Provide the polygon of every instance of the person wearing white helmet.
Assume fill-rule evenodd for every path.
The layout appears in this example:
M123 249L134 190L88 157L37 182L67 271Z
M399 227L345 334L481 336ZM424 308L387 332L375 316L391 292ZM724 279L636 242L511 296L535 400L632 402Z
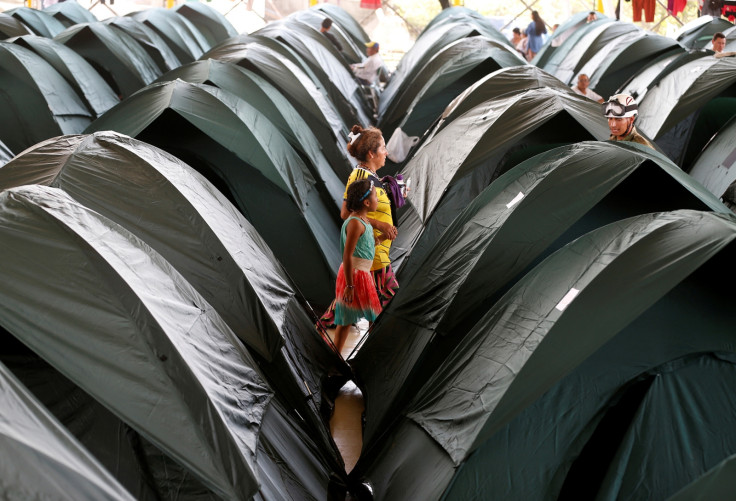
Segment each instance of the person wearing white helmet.
M611 134L609 139L615 141L626 141L638 143L649 147L654 148L652 144L636 130L634 123L635 119L638 114L638 107L636 102L633 97L627 94L617 94L610 97L608 101L603 104L604 116L608 119L608 123Z

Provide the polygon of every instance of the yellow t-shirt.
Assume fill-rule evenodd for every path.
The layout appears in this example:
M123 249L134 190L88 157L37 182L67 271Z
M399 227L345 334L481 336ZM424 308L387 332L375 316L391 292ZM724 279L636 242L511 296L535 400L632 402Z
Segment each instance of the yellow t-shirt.
M393 222L390 201L387 193L379 179L369 171L360 167L356 167L349 177L343 197L345 201L347 194L347 187L354 182L363 179L370 179L374 181L378 200L378 206L376 211L367 213L367 217L373 219L393 225ZM386 239L376 245L373 263L371 270L378 270L386 267L390 264L389 253L392 240ZM374 228L374 235L385 238L383 234Z

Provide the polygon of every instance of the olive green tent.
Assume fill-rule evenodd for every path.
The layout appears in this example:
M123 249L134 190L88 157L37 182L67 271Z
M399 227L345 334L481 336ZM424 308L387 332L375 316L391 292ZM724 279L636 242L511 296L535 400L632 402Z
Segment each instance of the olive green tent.
M149 26L163 38L182 63L188 63L197 59L211 47L205 36L201 34L194 24L185 17L179 15L174 11L162 7L158 8L151 8L130 13L129 16Z
M163 73L181 66L181 62L161 36L154 30L144 23L133 18L125 16L109 18L103 22L131 36L145 51L157 65L161 73Z
M54 17L50 13L28 7L17 7L17 8L6 10L5 13L12 16L20 21L31 30L34 34L49 38L53 38L67 27Z
M175 7L175 12L184 17L193 24L207 41L209 47L213 47L224 40L235 36L239 33L224 15L207 4L202 2L186 2Z

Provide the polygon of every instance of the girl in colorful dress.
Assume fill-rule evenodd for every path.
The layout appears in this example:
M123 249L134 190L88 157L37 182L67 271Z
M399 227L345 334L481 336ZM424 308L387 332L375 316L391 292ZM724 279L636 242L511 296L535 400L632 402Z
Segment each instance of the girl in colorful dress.
M345 203L351 215L344 222L341 232L341 248L343 252L343 260L338 272L336 284L336 297L334 315L335 329L335 343L338 353L342 352L350 326L361 318L365 318L370 322L374 321L382 309L378 297L374 281L370 272L375 252L375 240L372 226L368 221L367 213L376 211L378 204L378 198L372 181L364 179L352 183L347 190Z

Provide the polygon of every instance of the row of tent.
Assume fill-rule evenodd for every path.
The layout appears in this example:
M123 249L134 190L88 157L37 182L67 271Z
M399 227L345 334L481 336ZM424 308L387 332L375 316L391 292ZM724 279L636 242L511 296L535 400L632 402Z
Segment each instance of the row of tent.
M391 251L401 288L368 333L348 367L314 325L317 312L332 299L339 256L339 210L344 183L355 161L344 152L350 125L369 122L371 108L347 66L360 60L367 33L341 8L325 3L249 34L233 35L227 21L196 2L191 9L211 21L189 21L200 34L174 43L162 34L182 13L159 9L102 23L81 19L52 36L26 35L4 42L3 86L18 92L10 103L41 102L8 118L6 160L0 170L0 276L0 330L9 341L0 359L10 418L2 436L26 461L24 480L13 473L19 466L0 459L0 483L27 496L59 493L56 477L63 477L67 499L346 499L446 499L669 498L689 499L725 484L735 451L729 386L734 376L729 270L736 220L731 210L734 123L717 116L731 105L732 61L604 19L586 26L580 13L564 24L530 65L485 18L466 8L447 8L426 27L381 92L376 119L386 135L399 128L419 138L405 161L385 167L412 179L413 194L398 214L399 236ZM584 68L603 85L640 88L640 129L656 142L657 150L606 141L609 131L598 104L572 92L570 82ZM366 400L363 453L348 476L327 425L335 392L349 377L357 380ZM316 29L327 15L345 50L340 52ZM48 440L27 443L20 432L30 418ZM90 89L101 82L113 89L94 113ZM124 31L127 63L111 63ZM707 121L718 133L697 144L694 137ZM697 42L710 24L682 32ZM74 99L53 101L64 81ZM151 72L137 82L127 76L132 69ZM694 157L689 175L682 161Z

